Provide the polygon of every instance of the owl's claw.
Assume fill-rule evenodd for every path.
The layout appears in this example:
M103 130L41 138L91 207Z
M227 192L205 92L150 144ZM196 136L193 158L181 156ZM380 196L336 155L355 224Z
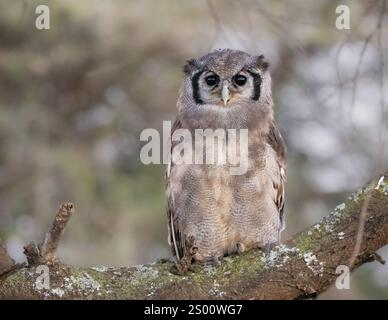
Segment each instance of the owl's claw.
M185 240L185 245L186 249L184 255L180 260L175 263L175 265L171 271L171 272L175 274L182 275L186 274L191 268L192 263L194 255L198 252L198 247L194 246L194 238L195 237L191 236Z
M177 261L175 261L175 263L170 270L170 272L176 275L184 275L190 270L191 266L191 258L183 257L183 258Z
M240 255L246 251L246 247L241 243L240 242L236 244L236 250L238 255Z
M193 246L191 247L190 247L189 251L189 255L193 257L198 251L198 247Z

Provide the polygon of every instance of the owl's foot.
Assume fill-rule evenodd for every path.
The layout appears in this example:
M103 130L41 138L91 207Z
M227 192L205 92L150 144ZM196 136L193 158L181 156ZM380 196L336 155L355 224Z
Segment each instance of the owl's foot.
M175 274L181 275L185 275L188 271L190 267L191 263L191 261L189 262L186 260L182 259L178 262L177 262L175 266L176 270Z
M240 255L246 251L247 251L247 250L246 246L242 243L238 242L236 245L236 251L238 255Z
M186 274L190 269L191 267L194 255L198 252L198 248L194 244L194 238L195 237L191 236L185 240L185 250L186 248L184 255L180 260L176 262L175 266L176 267L171 270L172 273L182 275Z
M184 257L178 261L176 261L174 266L171 268L170 272L177 275L185 275L188 271L192 271L192 258Z
M185 240L185 243L186 249L185 255L191 262L193 258L198 251L198 247L194 244L195 241L193 236L190 236L189 238Z

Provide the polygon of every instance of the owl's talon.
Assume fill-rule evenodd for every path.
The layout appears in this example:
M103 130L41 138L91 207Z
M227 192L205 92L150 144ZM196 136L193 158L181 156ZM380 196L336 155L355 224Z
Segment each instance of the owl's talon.
M193 236L190 236L185 239L185 245L186 249L184 255L180 260L176 261L175 262L175 269L170 272L176 271L175 272L175 274L182 275L186 274L191 268L192 263L194 255L198 252L198 247L194 246L194 244L195 240Z
M198 252L198 247L193 246L189 249L189 253L192 257L193 256Z
M181 276L186 274L190 268L190 264L186 263L188 262L184 260L182 260L178 262L170 269L170 272L176 275L181 275Z
M236 250L238 255L240 255L246 251L246 250L245 246L241 243L237 243L236 246Z

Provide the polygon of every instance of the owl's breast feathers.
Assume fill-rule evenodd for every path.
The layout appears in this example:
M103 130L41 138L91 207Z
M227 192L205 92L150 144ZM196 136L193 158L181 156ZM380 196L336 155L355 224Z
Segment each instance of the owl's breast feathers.
M266 136L259 138L253 138L254 142L258 146L253 148L253 155L249 149L250 162L254 163L245 176L229 176L224 169L202 165L175 165L171 162L168 166L166 172L166 186L169 239L173 254L178 261L188 256L187 242L188 238L194 237L194 243L198 250L193 259L201 261L214 260L214 258L244 248L260 246L268 242L276 242L283 227L284 195L285 170L286 166L286 151L283 139L275 123L271 121ZM184 127L178 117L172 126L172 132ZM177 142L171 141L172 150Z

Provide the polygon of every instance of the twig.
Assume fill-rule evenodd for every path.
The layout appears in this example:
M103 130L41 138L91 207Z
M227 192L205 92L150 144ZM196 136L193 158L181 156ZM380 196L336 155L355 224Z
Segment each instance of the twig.
M66 225L74 211L74 205L71 203L65 203L61 205L61 206L56 216L52 227L50 231L46 234L45 239L40 250L40 253L43 258L48 261L55 261L57 258L57 251L60 239L63 234Z
M354 246L353 252L349 261L349 265L351 269L353 267L356 260L360 251L364 234L365 220L366 220L367 212L371 197L373 188L369 188L371 189L368 191L363 204L360 215L360 220L356 237L356 242ZM375 181L372 181L373 186Z
M53 264L59 262L57 256L57 251L59 244L61 238L64 232L66 226L71 216L74 212L74 205L71 203L65 203L61 205L61 206L56 216L52 226L49 232L47 232L45 238L43 242L39 247L33 242L24 247L24 254L26 255L29 265L36 265L40 263Z
M385 9L385 0L383 0L382 8L381 9L379 13L377 22L375 28L369 33L365 39L361 50L359 54L359 57L355 72L352 79L353 85L351 94L350 111L349 116L351 124L353 123L352 118L352 113L354 108L359 77L360 77L361 67L365 53L369 45L369 44L375 35L375 34L379 35L379 29L381 29L382 20L384 15Z
M379 253L374 252L370 254L371 259L374 261L376 261L383 265L387 262L378 254Z
M385 106L384 91L385 83L384 70L385 64L383 48L382 39L383 39L382 20L382 16L384 15L386 8L386 0L383 0L383 2L377 26L377 43L379 54L380 65L379 70L379 75L380 97L381 121L380 133L379 138L379 151L378 149L379 156L379 160L378 160L376 172L382 171L384 166L385 150L385 145L384 141L387 127L388 127L385 119Z
M29 244L24 247L24 252L23 252L27 259L28 264L31 265L38 265L40 262L41 258L39 252L38 246L33 242L30 242Z
M306 53L304 48L300 40L293 36L289 31L289 26L284 24L275 16L268 11L266 6L258 0L254 2L258 8L258 13L272 25L277 33L290 48L291 49L306 58Z

